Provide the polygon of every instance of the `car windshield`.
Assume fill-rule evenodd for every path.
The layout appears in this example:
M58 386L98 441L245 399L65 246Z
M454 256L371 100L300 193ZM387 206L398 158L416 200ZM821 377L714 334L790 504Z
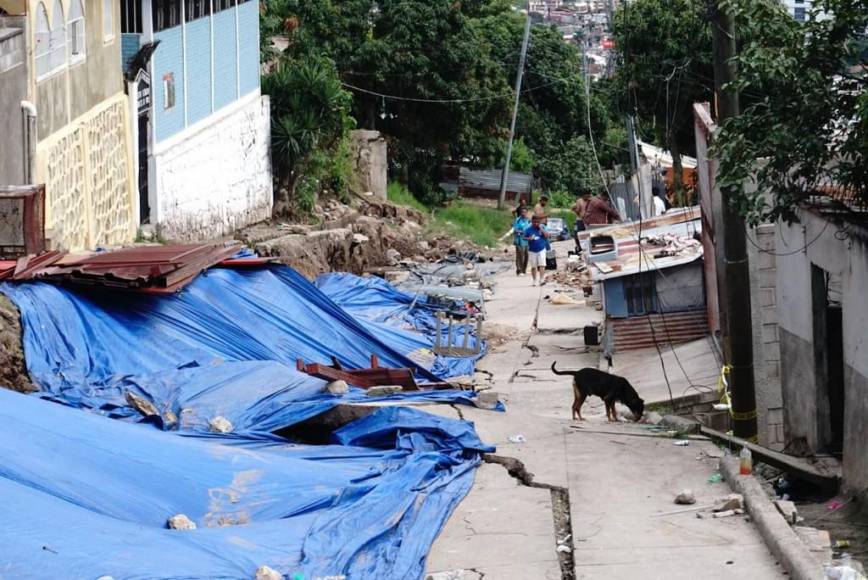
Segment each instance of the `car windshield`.
M555 218L549 217L547 223L547 229L551 231L562 231L565 227L565 221L561 218Z

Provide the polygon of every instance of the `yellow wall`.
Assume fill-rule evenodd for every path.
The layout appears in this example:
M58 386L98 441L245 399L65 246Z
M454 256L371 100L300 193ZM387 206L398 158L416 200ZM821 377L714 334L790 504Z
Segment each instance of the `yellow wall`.
M138 219L134 183L131 137L127 97L121 92L95 107L38 143L36 154L36 182L46 183L46 233L53 249L78 250L129 243L134 239Z

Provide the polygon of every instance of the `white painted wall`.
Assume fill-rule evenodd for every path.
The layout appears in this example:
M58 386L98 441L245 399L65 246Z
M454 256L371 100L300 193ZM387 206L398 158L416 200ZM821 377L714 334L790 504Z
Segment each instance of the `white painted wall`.
M270 154L270 106L268 98L258 91L160 144L152 157L156 189L152 211L152 223L157 223L166 239L189 240L219 237L230 234L239 228L270 218L273 202Z

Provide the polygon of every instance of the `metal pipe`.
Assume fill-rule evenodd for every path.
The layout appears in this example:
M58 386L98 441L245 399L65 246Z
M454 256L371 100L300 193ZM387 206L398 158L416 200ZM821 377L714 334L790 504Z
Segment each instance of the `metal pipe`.
M27 100L22 100L20 104L22 111L22 142L24 154L24 184L32 184L35 180L36 131L37 110L35 104Z

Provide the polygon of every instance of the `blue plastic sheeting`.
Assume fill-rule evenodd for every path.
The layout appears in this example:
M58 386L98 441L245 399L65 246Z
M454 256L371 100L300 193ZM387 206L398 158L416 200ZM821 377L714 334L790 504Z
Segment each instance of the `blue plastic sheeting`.
M445 309L442 305L432 302L427 296L407 293L396 288L383 279L375 277L361 277L345 273L333 273L320 276L316 281L317 287L334 302L356 318L367 322L375 327L378 335L391 333L390 329L414 330L424 337L423 341L427 348L433 348L436 336L436 313ZM483 342L479 354L473 357L453 358L437 357L434 369L448 367L460 375L472 375L475 369L475 362L485 355L487 345ZM456 326L453 341L456 346L463 346L465 326ZM474 326L468 338L468 347L476 346L477 339ZM445 323L441 328L441 342L446 345L448 338L448 327Z
M333 355L347 368L368 368L372 352L378 355L383 366L416 368L424 378L436 379L466 372L467 359L437 359L431 367L439 377L416 362L431 354L425 337L414 332L359 322L290 268L278 266L255 270L215 269L195 280L183 293L167 297L94 290L73 290L43 283L7 284L0 287L21 309L28 371L44 395L74 406L96 409L117 418L137 417L124 398L128 391L151 400L162 414L171 410L184 428L201 429L218 413L228 418L241 431L268 431L295 423L327 410L342 399L320 393L324 383L294 370L296 359L330 364ZM471 394L451 391L418 393L414 398L466 402ZM355 390L343 400L356 400L363 395Z
M417 410L386 408L342 428L338 437L349 445L295 446L266 437L186 437L128 424L0 389L0 490L5 508L0 523L0 570L10 578L96 578L106 574L116 578L252 578L258 566L268 565L289 578L344 575L350 580L376 578L422 578L426 554L452 510L470 489L482 445L467 422L429 416ZM166 519L183 513L198 525L195 531L166 530ZM351 446L364 441L377 448Z

